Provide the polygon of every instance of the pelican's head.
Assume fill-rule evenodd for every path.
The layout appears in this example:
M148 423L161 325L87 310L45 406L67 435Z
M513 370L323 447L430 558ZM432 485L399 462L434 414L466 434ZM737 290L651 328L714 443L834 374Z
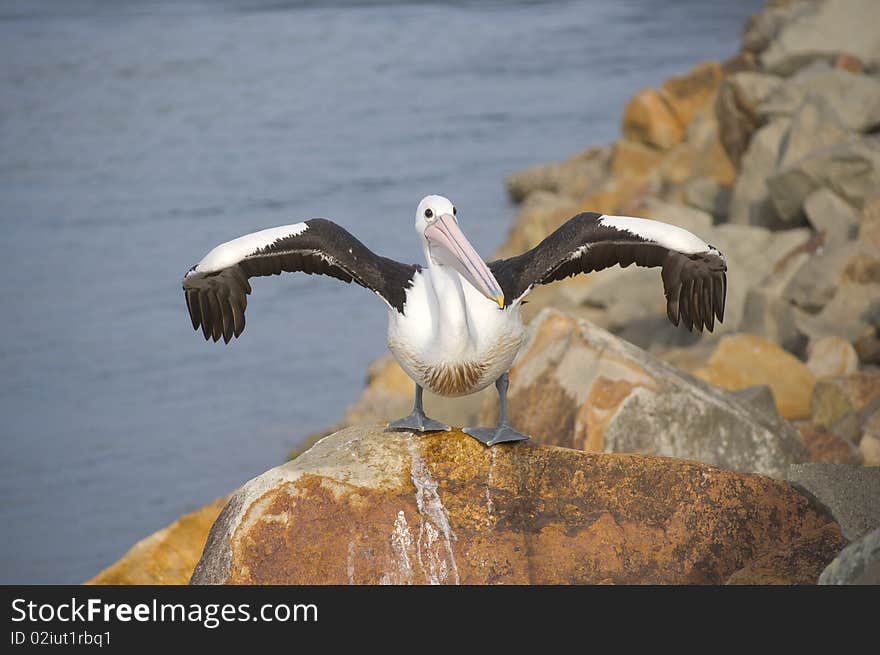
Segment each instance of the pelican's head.
M415 227L425 247L429 265L449 266L456 270L468 282L482 294L503 308L504 304L504 296L499 284L486 264L466 238L458 226L457 210L450 200L442 196L428 195L420 201L416 214Z

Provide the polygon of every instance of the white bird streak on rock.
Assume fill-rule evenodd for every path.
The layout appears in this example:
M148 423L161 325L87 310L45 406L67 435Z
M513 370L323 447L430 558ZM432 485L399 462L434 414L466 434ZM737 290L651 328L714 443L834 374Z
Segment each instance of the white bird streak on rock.
M494 510L494 504L491 498L491 494L490 492L493 481L493 474L496 460L495 456L496 450L491 448L489 450L490 460L485 491L486 503L487 510L490 520Z
M348 546L347 569L347 576L349 584L354 584L354 563L355 545L353 541L349 541Z
M407 443L411 458L411 477L416 490L416 501L420 516L420 525L417 546L418 559L422 572L431 584L441 584L446 582L451 567L454 584L461 584L452 546L452 541L457 539L449 523L447 511L443 505L437 490L438 485L431 475L420 456L415 442L411 439ZM441 555L439 539L441 533L446 556ZM425 564L428 559L427 571Z
M413 537L406 520L404 511L400 510L395 520L394 528L391 535L392 561L394 570L382 576L381 584L413 584L413 569L408 552L413 548Z

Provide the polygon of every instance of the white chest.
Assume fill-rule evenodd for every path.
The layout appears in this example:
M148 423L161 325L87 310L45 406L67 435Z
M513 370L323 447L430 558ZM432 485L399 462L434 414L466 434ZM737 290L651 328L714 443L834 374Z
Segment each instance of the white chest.
M483 296L455 273L424 271L415 276L413 286L408 290L404 314L389 310L388 347L407 374L419 384L441 395L454 396L473 393L492 383L511 366L521 344L523 327L518 306L502 310L497 304Z

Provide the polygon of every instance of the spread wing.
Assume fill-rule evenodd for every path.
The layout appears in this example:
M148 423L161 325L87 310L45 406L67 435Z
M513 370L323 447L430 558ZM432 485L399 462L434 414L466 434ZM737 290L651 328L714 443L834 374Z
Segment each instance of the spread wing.
M631 217L605 215L589 212L576 215L528 252L510 258L489 263L489 267L504 292L507 304L512 305L522 300L536 284L546 284L578 274L601 270L617 264L624 268L634 263L646 267L660 267L667 303L667 317L676 326L680 321L689 329L713 331L715 317L723 321L727 283L725 258L719 251L684 229L658 221Z
M376 255L345 229L327 219L312 219L301 223L268 229L243 236L217 246L187 272L183 280L185 299L194 329L202 329L205 339L213 338L215 342L222 338L226 343L244 331L247 295L251 293L249 278L291 272L327 275L348 283L354 282L375 292L392 308L403 314L406 292L414 274L421 268Z

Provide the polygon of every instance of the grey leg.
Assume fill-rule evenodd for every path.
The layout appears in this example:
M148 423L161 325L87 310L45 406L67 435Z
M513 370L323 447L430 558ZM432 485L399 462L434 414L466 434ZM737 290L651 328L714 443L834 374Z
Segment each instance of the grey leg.
M507 424L507 401L506 397L509 384L509 373L505 373L495 382L499 397L500 405L498 422L496 428L484 428L476 427L463 429L463 431L488 446L504 442L527 441L530 437L514 430Z
M449 431L450 427L447 425L429 418L424 414L422 403L423 390L420 385L416 384L414 408L410 415L400 419L395 420L388 424L386 431L413 431L418 432L441 431Z

